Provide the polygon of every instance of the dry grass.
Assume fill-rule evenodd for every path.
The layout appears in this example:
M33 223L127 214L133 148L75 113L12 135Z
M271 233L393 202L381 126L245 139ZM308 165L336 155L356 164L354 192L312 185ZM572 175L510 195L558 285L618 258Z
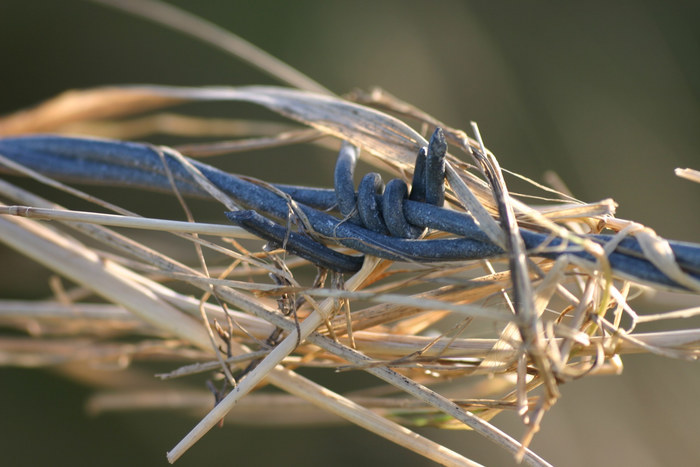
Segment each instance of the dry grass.
M162 379L208 377L216 381L219 403L199 392L132 390L92 398L90 411L161 407L208 412L186 437L167 454L172 463L224 417L235 422L242 414L263 424L310 424L327 422L326 413L335 414L444 465L475 465L472 461L408 429L414 425L473 429L531 465L548 465L527 448L545 414L559 398L558 386L589 375L622 372L622 354L642 352L695 360L700 352L700 329L685 329L683 318L698 315L698 308L638 317L628 299L641 286L614 275L599 244L580 240L577 234L603 231L635 236L649 245L648 254L691 290L700 291L695 280L674 269L662 240L643 226L614 217L614 202L584 203L554 190L545 192L533 184L533 195L557 198L545 207L528 205L509 194L498 163L475 132L475 139L380 91L353 94L345 100L327 94L308 81L285 79L312 92L269 87L213 88L130 87L72 91L43 104L0 120L0 134L81 132L123 138L144 137L143 130L211 137L209 121L177 114L142 114L197 100L247 101L265 106L309 128L248 121L245 127L217 119L219 135L243 138L244 143L215 141L184 146L180 150L191 156L311 141L336 148L339 138L362 147L368 161L409 181L415 152L427 143L418 128L442 125L454 151L449 160L450 208L470 210L489 237L509 254L489 261L437 264L395 263L368 257L361 271L327 287L313 285L311 265L282 251L267 252L244 231L228 226L145 218L121 211L118 216L72 211L2 180L0 194L6 204L32 206L31 210L8 207L0 219L1 241L68 280L70 287L56 286L53 298L35 302L0 301L0 324L25 331L23 335L0 336L2 364L35 367L62 365L84 375L95 362L117 362L128 374L130 361L172 360L174 369ZM548 261L523 251L516 229L518 223L579 244L598 260L587 262L568 257ZM295 371L307 367L368 372L388 384L341 396ZM195 250L198 261L192 266L158 251L158 243L146 244L105 226L172 232L183 249ZM516 411L526 428L520 443L488 422L501 411ZM24 174L102 206L106 205L88 195L25 170ZM305 297L295 319L280 314L280 302ZM675 331L644 333L647 322L674 319ZM269 383L296 397L254 392ZM231 209L225 195L203 181L215 201ZM480 149L485 157L467 165L455 151L471 158L471 148ZM282 330L282 340L272 348L264 342L275 329ZM239 371L254 361L258 363L240 380ZM286 286L270 281L269 273L284 278ZM275 68L278 78L289 72Z

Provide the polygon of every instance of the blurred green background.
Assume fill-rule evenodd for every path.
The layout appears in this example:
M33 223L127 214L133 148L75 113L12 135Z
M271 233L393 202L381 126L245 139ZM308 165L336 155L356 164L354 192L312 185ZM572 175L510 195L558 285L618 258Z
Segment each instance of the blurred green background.
M700 4L696 2L582 2L360 1L346 2L297 1L217 2L173 2L238 34L304 72L337 93L378 85L455 127L468 129L470 119L478 122L486 143L504 167L540 181L545 169L557 172L578 198L589 201L612 197L620 204L618 216L644 223L666 237L700 242L700 186L674 177L674 167L700 167ZM26 107L69 89L121 83L205 85L278 84L226 54L159 26L85 1L1 0L0 5L0 63L2 67L0 109L2 114ZM696 465L700 460L700 404L700 373L696 364L648 356L628 356L622 377L591 377L562 387L563 397L546 417L533 449L555 465ZM46 372L0 368L0 451L3 465L166 465L164 454L196 421L183 415L156 413L87 417L83 403L92 390ZM429 465L422 459L357 428L264 430L229 426L208 434L178 465L233 463L240 465ZM216 160L216 164L233 171L277 181L330 185L333 154L314 148L297 148L256 153L254 158L234 157ZM44 271L2 248L2 297L29 297L34 289L47 294ZM486 465L514 465L510 457L471 432L421 432ZM662 295L640 299L638 309L662 310L699 304L697 297ZM270 115L249 105L225 104L201 112L234 117ZM523 429L515 418L505 414L494 422L517 438ZM164 206L143 206L142 213L158 213Z

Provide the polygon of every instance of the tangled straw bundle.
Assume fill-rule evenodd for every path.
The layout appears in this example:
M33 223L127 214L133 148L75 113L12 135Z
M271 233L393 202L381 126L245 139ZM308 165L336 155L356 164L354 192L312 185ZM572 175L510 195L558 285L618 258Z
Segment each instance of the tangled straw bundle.
M416 153L427 143L417 128L442 127L452 150L447 169L449 209L471 213L487 237L506 252L485 260L450 262L391 261L366 255L361 269L353 275L332 274L326 281L308 261L274 248L231 225L199 224L176 185L171 193L184 206L189 222L142 218L16 163L1 153L0 165L110 210L119 216L71 211L3 180L0 189L4 203L31 207L6 206L0 225L3 242L76 284L47 301L0 303L2 325L33 331L26 337L4 337L0 343L7 364L34 366L76 361L168 359L187 362L161 378L191 377L203 373L214 379L209 412L167 456L172 462L229 413L245 408L260 417L272 402L280 414L299 408L299 399L352 422L444 465L475 465L471 461L408 429L420 425L473 429L533 466L547 463L527 448L546 411L558 400L558 385L592 374L620 372L622 353L647 352L674 358L697 359L700 329L684 329L646 334L641 327L651 321L697 315L697 308L652 316L638 316L627 300L635 284L609 264L608 255L629 236L636 237L646 259L681 289L700 292L696 271L680 268L668 243L643 226L614 217L614 202L584 203L549 188L547 207L527 205L509 194L496 158L485 148L475 126L473 139L409 105L379 91L338 98L258 51L247 56L247 44L235 43L234 51L302 90L270 87L213 88L115 87L69 92L37 107L0 119L0 134L84 133L128 139L144 137L143 131L180 131L184 122L188 136L206 136L213 130L205 119L158 114L114 122L107 119L131 117L191 101L216 100L253 102L304 125L273 127L252 124L242 140L190 144L161 150L176 157L206 155L305 142L337 147L340 139L362 148L364 159L410 182ZM342 371L365 371L388 383L385 388L345 398L295 372L307 366ZM197 254L198 264L188 265L159 251L158 247L109 229L107 225L171 232ZM93 410L168 403L180 408L199 403L198 395L184 393L170 402L158 394L137 393L93 399ZM523 248L518 227L540 232L588 253L588 257L564 254L555 259ZM179 12L146 2L155 16L185 31L216 34ZM503 410L517 411L527 429L519 442L487 422ZM240 209L225 192L191 170L202 191L228 211ZM275 385L295 397L253 392L267 384ZM602 232L614 236L604 247L584 235ZM307 405L297 423L318 414ZM444 232L430 231L425 239L446 237ZM329 242L329 246L350 255L356 252ZM58 220L56 226L23 217Z

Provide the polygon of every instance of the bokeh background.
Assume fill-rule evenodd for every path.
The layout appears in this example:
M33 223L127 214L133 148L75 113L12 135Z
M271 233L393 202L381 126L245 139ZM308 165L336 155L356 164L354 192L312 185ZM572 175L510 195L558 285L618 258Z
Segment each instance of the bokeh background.
M589 201L611 197L619 203L618 217L638 220L670 238L700 242L700 186L674 177L674 167L700 168L700 6L697 2L401 1L187 2L172 2L240 35L339 93L379 86L456 127L468 129L470 119L478 122L486 142L504 167L540 181L545 170L555 170L578 198ZM151 83L181 85L277 84L270 78L217 50L162 27L86 1L1 0L0 5L0 114L29 106L69 89L117 83ZM622 377L591 377L562 387L563 397L545 418L532 448L556 466L607 465L697 465L700 460L700 373L696 364L649 356L628 356ZM94 389L48 371L1 368L0 373L0 451L3 465L166 465L165 453L196 421L185 415L159 412L88 417L83 404ZM310 429L266 429L228 426L210 433L177 465L331 465L428 465L427 461L354 427ZM272 181L329 185L334 155L317 148L298 147L219 159L216 165ZM25 298L48 294L45 271L3 248L0 252L2 298ZM514 465L511 457L470 432L442 432L426 429L421 432L486 465ZM642 296L636 308L657 311L698 304L698 296ZM270 118L269 113L245 104L222 104L192 110L209 115ZM522 431L518 420L506 414L495 423L518 438ZM141 204L143 214L168 213L169 206Z

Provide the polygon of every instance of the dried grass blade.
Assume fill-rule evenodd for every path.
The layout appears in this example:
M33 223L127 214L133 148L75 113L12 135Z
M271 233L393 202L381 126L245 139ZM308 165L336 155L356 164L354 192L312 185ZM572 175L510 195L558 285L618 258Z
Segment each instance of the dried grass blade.
M306 129L284 132L275 136L267 137L240 139L232 141L221 141L210 143L204 143L181 145L173 147L178 151L189 156L198 158L223 154L268 148L280 147L300 143L310 142L324 135L323 133L315 129L304 128Z
M700 307L694 307L681 310L677 310L673 311L641 316L636 316L636 322L639 323L650 322L667 319L685 319L693 317L700 315Z
M177 458L195 443L232 409L236 402L250 391L287 356L309 335L319 327L328 316L335 305L335 300L327 299L310 315L301 323L298 333L291 333L281 342L222 400L199 422L182 441L175 446L171 452L172 456ZM349 290L353 290L361 285L367 277L378 264L378 259L367 257L361 270L346 282L346 286Z
M472 215L479 226L486 234L492 242L504 249L506 242L504 232L484 207L480 200L473 194L469 187L463 180L459 173L453 168L451 164L446 163L446 175L450 186L464 206Z
M0 119L0 135L6 136L33 133L51 132L67 124L93 119L111 118L174 105L184 100L178 98L154 95L137 89L129 89L113 87L101 87L85 90L75 90L67 91L35 107L14 113Z
M142 138L151 135L171 135L185 137L249 137L253 135L265 136L288 133L294 134L297 130L296 126L285 123L255 120L204 117L184 115L179 113L161 112L127 119L113 120L86 121L71 123L57 127L54 132L63 134L82 135L124 140Z
M666 240L660 237L651 228L645 227L634 233L646 258L670 278L696 292L700 292L700 281L694 278L690 275L682 271L677 262L669 244Z
M101 4L139 16L189 35L235 56L273 77L295 87L325 94L332 94L329 90L292 67L238 36L220 27L193 14L169 4L154 0L90 0L96 3Z
M441 445L425 438L406 428L379 415L348 399L319 386L318 389L324 397L318 398L315 404L328 411L344 418L368 430L386 438L437 463L447 466L462 466L475 467L480 465ZM308 388L304 386L297 387L289 384L284 388L290 393L308 400L309 398ZM292 382L302 377L290 372L288 382ZM323 402L331 399L337 403L324 405ZM171 460L171 451L167 456Z
M694 169L688 168L675 168L675 174L680 177L700 184L700 171Z
M259 238L238 227L218 224L198 223L139 217L88 212L24 206L2 206L0 210L0 214L5 214L42 220L49 220L77 222L95 224L108 226L150 230L165 232L192 233L222 237L229 237L253 239Z
M501 224L506 240L506 247L513 286L514 307L517 318L516 323L520 332L525 351L529 354L538 370L539 376L543 379L548 395L549 400L554 401L559 395L549 359L546 354L542 340L543 327L535 311L532 286L528 269L524 243L519 232L519 228L509 194L499 165L494 156L489 157L476 125L473 121L472 126L479 142L482 152L472 151L476 161L480 164L493 192L498 208Z
M96 292L115 302L139 311L145 310L153 323L158 327L174 333L203 349L211 351L208 337L200 324L171 307L161 300L148 289L129 278L132 273L126 274L122 277L109 278L105 281L100 280L99 268L103 267L111 271L115 268L120 272L120 266L96 259L89 264L81 263L74 268L64 261L65 257L79 259L80 255L66 248L68 244L59 244L57 248L50 244L45 248L28 235L28 228L23 224L32 224L34 228L47 230L49 236L55 233L32 221L20 218L0 219L0 231L3 241L9 243L14 240L18 249L31 258L34 253L46 264L52 266L59 272L78 281L91 288L98 288ZM354 406L348 408L343 399L324 388L300 377L295 377L291 371L277 368L266 375L271 382L290 392L298 395L327 410L332 410L352 420L358 419L364 427L393 440L402 439L403 446L426 455L439 462L452 462L448 465L475 465L468 460L420 437L404 428L383 419L375 420L376 416L366 409ZM124 281L151 300L147 302L137 301L132 305L130 289L122 289L118 279ZM153 321L153 310L175 310L181 318L168 315ZM175 327L183 318L187 326L183 329ZM108 291L99 288L104 281ZM178 457L176 452L171 454L171 461ZM13 223L23 226L12 230ZM52 255L58 255L59 259L55 261ZM90 264L94 265L99 269L89 268Z
M92 251L83 247L75 240L59 234L35 222L27 219L1 217L0 222L0 240L30 258L65 276L102 296L112 302L123 306L147 322L173 335L184 339L201 348L209 349L209 338L199 323L161 300L145 287L125 277L122 266L101 259Z
M283 115L348 141L372 153L383 160L391 160L402 164L406 167L412 167L417 149L428 144L426 140L418 133L400 120L378 111L334 97L291 89L270 86L210 87L193 88L164 86L136 86L125 89L136 89L167 97L194 100L246 101L264 106Z

